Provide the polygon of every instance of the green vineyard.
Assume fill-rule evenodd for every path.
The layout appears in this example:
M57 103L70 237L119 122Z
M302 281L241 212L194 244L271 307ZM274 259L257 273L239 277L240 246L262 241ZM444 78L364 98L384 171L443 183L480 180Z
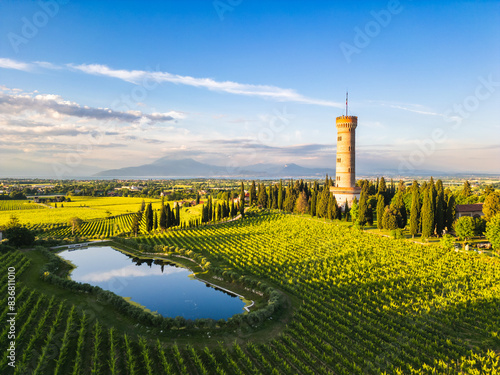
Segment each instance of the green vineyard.
M106 238L119 235L119 234L130 231L131 226L134 214L125 214L114 217L101 219L92 219L84 222L73 232L73 228L67 224L39 224L31 225L30 229L36 230L40 232L40 237L42 238L46 237L65 238L71 237L75 235L86 238Z
M498 374L500 370L500 264L497 259L446 250L435 245L427 246L377 236L337 224L289 215L256 212L245 219L223 224L173 231L136 238L138 243L188 249L207 258L216 268L261 280L283 291L291 301L291 311L282 329L263 338L257 326L254 333L260 337L254 340L251 333L228 344L208 335L202 340L175 342L153 327L149 335L139 336L104 323L98 317L82 313L82 306L70 304L56 296L42 294L44 282L39 280L40 290L17 283L17 349L15 374L371 374ZM19 252L3 254L0 259L3 269L14 265L17 278L32 271L27 257ZM11 373L5 356L0 365L0 373ZM113 233L101 221L97 221L100 233ZM4 300L2 318L6 320L7 304ZM4 348L8 343L4 333L0 338ZM266 325L274 325L272 315Z
M0 211L7 211L24 210L43 209L47 208L42 205L35 203L28 202L25 200L0 200Z

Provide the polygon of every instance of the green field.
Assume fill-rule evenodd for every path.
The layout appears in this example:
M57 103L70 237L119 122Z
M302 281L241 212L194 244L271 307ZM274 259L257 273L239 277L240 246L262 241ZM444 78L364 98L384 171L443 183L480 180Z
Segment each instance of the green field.
M20 200L0 200L0 214L1 216L3 211L9 211L30 210L34 210L43 209L46 208L42 205L35 203L30 202L32 201Z
M11 215L15 215L21 223L33 229L42 229L47 231L41 235L64 238L71 235L71 230L67 224L69 219L77 217L85 222L77 235L81 237L97 238L106 237L129 231L129 227L132 219L132 214L139 210L143 198L123 197L71 197L71 202L49 203L45 206L24 201L0 201L0 225L6 224L10 219ZM191 207L182 207L181 212L181 221L187 221L201 216L201 205ZM151 203L154 210L159 210L161 206L161 199L144 199L146 204ZM166 202L173 208L173 202Z
M284 214L255 213L245 220L140 237L137 242L189 249L207 258L218 270L232 271L267 283L285 292L292 304L278 322L271 319L247 331L213 327L208 330L193 330L164 332L158 327L142 327L99 301L90 302L86 293L70 293L36 278L39 256L29 252L23 257L18 251L0 257L2 266L27 267L18 278L18 343L19 373L53 373L70 374L85 373L108 374L368 374L495 374L499 372L500 334L500 262L494 258L445 250L435 245L423 245L382 237L340 225ZM7 369L5 358L0 367L2 374ZM5 347L6 334L0 337ZM173 332L178 339L172 340Z

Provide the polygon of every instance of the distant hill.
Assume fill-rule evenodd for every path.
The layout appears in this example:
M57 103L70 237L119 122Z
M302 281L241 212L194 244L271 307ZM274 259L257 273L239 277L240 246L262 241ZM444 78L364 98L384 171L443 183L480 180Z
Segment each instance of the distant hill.
M128 167L103 171L93 175L100 177L208 177L268 177L272 178L279 177L283 178L290 177L320 177L326 174L334 175L335 170L327 168L306 168L293 163L284 165L272 164L256 164L247 166L237 167L227 166L229 167L201 163L189 158L183 159L174 159L165 157L157 160L152 163L133 167Z

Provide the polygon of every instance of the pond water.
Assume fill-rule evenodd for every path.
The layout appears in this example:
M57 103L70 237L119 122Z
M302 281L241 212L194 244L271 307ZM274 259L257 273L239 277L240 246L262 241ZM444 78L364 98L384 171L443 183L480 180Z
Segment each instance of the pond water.
M62 258L69 261L75 266L70 275L71 279L78 282L91 284L113 292L118 295L128 298L152 311L156 311L164 317L172 317L181 316L187 319L210 318L217 320L222 318L226 319L236 314L244 312L245 303L238 297L212 287L205 283L188 276L192 273L188 269L163 261L138 259L120 252L108 246L86 248L75 250L68 250L58 253Z

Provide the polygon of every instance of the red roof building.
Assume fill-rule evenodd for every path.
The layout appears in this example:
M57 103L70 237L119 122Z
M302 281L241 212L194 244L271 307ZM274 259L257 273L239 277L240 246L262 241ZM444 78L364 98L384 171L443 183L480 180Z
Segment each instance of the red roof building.
M484 216L482 209L483 205L483 203L479 203L475 204L472 204L456 205L456 217L457 219L461 217L466 216L477 218Z

